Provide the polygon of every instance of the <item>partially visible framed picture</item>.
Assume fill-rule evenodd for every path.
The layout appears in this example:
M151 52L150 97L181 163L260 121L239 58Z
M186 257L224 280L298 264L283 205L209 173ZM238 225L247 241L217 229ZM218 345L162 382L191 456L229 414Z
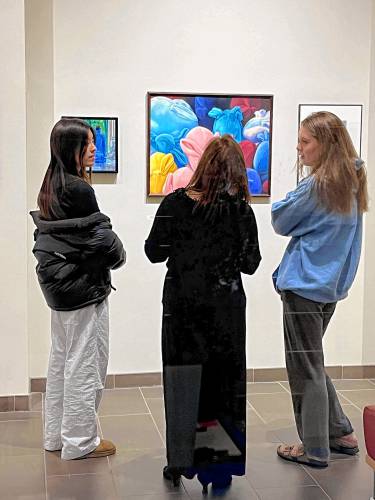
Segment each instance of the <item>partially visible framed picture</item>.
M94 129L96 137L96 144L95 162L92 169L93 173L118 173L118 117L97 117L65 116L62 118L79 118L85 121Z
M244 156L250 192L252 196L270 197L271 184L271 168L273 95L233 94L208 94L149 92L147 96L147 190L148 196L164 196L178 188L186 186L192 177L202 153L213 136L229 134L234 138L241 148Z
M362 118L362 109L364 107L360 104L299 104L299 123L309 115L314 112L323 111L331 112L338 116L343 122L346 127L353 142L355 149L360 157L361 153Z

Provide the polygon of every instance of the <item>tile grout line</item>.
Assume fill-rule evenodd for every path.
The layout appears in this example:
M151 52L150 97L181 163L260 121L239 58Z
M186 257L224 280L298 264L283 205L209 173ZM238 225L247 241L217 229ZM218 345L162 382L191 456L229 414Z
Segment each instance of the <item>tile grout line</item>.
M141 389L141 386L132 386L128 387L120 387L106 388L103 390L108 391L114 391L133 390L137 390ZM143 388L148 389L153 388L160 387L162 386L158 385L156 386L142 386Z
M185 494L187 499L191 499L194 498L190 496L184 482L185 477L181 477L181 481L182 487L185 493L184 495L185 497ZM170 500L173 500L173 493L172 495Z
M261 420L266 426L267 424L267 423L263 418L258 412L252 404L247 400L247 402L249 406L256 414Z
M288 394L290 394L289 392L285 390L285 391L275 392L267 392L263 393L261 392L247 392L247 396L260 395L268 395L266 396L277 394L285 394L286 391Z
M149 406L148 405L146 400L140 387L138 387L146 406L149 411L149 415L150 415L153 422L160 437L164 446L165 447L166 447L166 443L159 429L153 416Z
M43 453L44 473L44 478L45 492L45 496L46 500L48 500L49 494L48 496L47 483L47 479L46 460L46 456L44 448L44 406L45 402L43 397L42 396L41 403L42 412L41 410L42 430L42 435L43 449Z
M162 396L158 397L147 397L148 400L162 400L165 398Z
M120 500L120 496L117 487L114 477L112 466L109 456L106 457L107 461L108 469L110 474L112 483L116 494L117 495L116 500ZM103 432L101 424L99 415L97 415L97 422L100 432L100 433L103 438ZM116 448L116 454L117 452L117 446ZM96 474L95 472L94 475ZM74 475L76 474L71 474Z
M362 413L363 410L349 399L345 396L339 391L337 391L340 395L342 397L346 400L353 406L356 408Z
M373 391L375 390L375 386L374 384L374 388L367 388L349 389L335 389L341 392L349 392L366 391Z
M0 420L0 424L4 423L15 422L26 422L31 420L29 419L13 419L9 420Z
M281 382L278 382L278 383L284 390L286 392L289 394L291 394L291 393L287 388L283 386Z
M99 415L97 413L97 425L99 429L101 439L102 437L103 439L103 432L101 424ZM111 474L112 476L112 467L109 458L109 456L106 457L108 467ZM117 449L116 447L116 451L117 453ZM75 474L70 474L73 475Z
M250 486L254 492L256 496L256 500L262 500L259 491L258 493L258 489L255 488L249 479L248 480L246 475L245 473L245 477L248 482L249 482ZM259 489L260 491L260 488Z
M302 469L309 475L316 485L317 486L319 487L327 497L330 500L332 500L330 496L328 494L320 484L313 476L309 471L307 467L301 464Z
M117 414L102 414L98 415L98 418L115 417L119 417L136 416L149 415L149 413L145 412L147 413L135 413Z

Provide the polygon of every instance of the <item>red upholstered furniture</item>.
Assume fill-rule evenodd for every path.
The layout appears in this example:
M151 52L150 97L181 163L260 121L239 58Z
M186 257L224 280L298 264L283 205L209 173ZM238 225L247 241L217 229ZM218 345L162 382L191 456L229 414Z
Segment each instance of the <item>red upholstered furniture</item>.
M374 470L374 492L373 496L371 500L374 500L375 496L375 405L371 406L366 406L364 409L363 415L364 433L367 452L366 461L369 466Z

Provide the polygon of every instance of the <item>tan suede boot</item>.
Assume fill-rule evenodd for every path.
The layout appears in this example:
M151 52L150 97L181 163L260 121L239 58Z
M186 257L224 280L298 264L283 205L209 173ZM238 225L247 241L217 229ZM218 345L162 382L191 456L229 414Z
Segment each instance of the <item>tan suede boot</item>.
M91 452L87 454L80 457L77 457L76 460L82 459L97 458L104 457L115 454L116 450L115 444L108 440L101 439L99 445Z

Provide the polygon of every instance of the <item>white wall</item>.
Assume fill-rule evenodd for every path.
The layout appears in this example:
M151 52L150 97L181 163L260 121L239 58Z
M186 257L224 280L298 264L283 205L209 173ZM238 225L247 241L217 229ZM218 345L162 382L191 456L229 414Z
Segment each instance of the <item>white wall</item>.
M26 131L25 82L25 52L23 0L0 0L0 59L3 63L0 81L0 199L0 224L1 238L0 253L1 263L0 298L0 316L1 320L0 335L1 354L0 371L0 395L28 393L28 354L26 266L27 259L26 236L26 153L25 145Z
M25 0L26 71L27 104L27 141L26 145L27 167L27 204L29 209L36 209L36 200L49 160L49 136L54 120L53 37L53 3L49 0ZM28 270L27 280L28 286L28 322L30 347L29 351L30 373L45 373L45 359L49 349L50 341L48 332L50 313L46 306L41 292L36 283L35 265L36 261L31 251L33 244L33 232L35 227L30 216L28 216L28 240L27 244ZM39 352L43 360L41 365Z
M372 11L372 43L370 73L370 84L369 121L369 137L373 140L369 140L368 161L368 174L370 195L372 200L371 209L366 219L365 269L364 292L364 307L363 312L364 316L363 333L363 364L373 364L375 357L375 337L374 333L375 327L375 305L374 301L375 293L375 262L374 258L375 238L375 173L374 169L375 161L375 144L374 140L375 134L375 2L374 0Z
M294 170L298 103L363 103L365 108L363 148L366 154L369 99L369 72L371 29L371 0L359 0L355 9L350 0L312 0L306 3L295 0L265 0L261 2L238 0L229 3L223 0L164 0L160 3L141 0L121 0L81 2L74 0L54 0L54 107L56 120L62 115L97 115L118 116L120 125L120 171L116 184L98 184L94 185L101 210L110 215L115 229L124 241L128 254L127 266L113 274L114 284L119 290L111 295L111 342L110 373L160 371L160 342L161 292L165 266L149 264L143 253L143 243L149 231L157 204L146 204L146 164L145 99L147 91L242 93L274 93L272 185L272 201L279 199L296 185L296 176ZM284 365L280 301L272 289L270 276L280 259L287 241L274 235L270 226L270 204L255 204L254 209L258 221L263 261L256 276L244 279L248 300L248 365L252 367L270 367ZM327 339L326 360L328 364L362 364L363 265L361 265L356 282L347 300L340 304ZM33 377L45 375L48 351L40 348L48 342L49 326L43 305L38 305L36 313L43 319L30 330L30 357ZM38 293L36 281L28 296Z

